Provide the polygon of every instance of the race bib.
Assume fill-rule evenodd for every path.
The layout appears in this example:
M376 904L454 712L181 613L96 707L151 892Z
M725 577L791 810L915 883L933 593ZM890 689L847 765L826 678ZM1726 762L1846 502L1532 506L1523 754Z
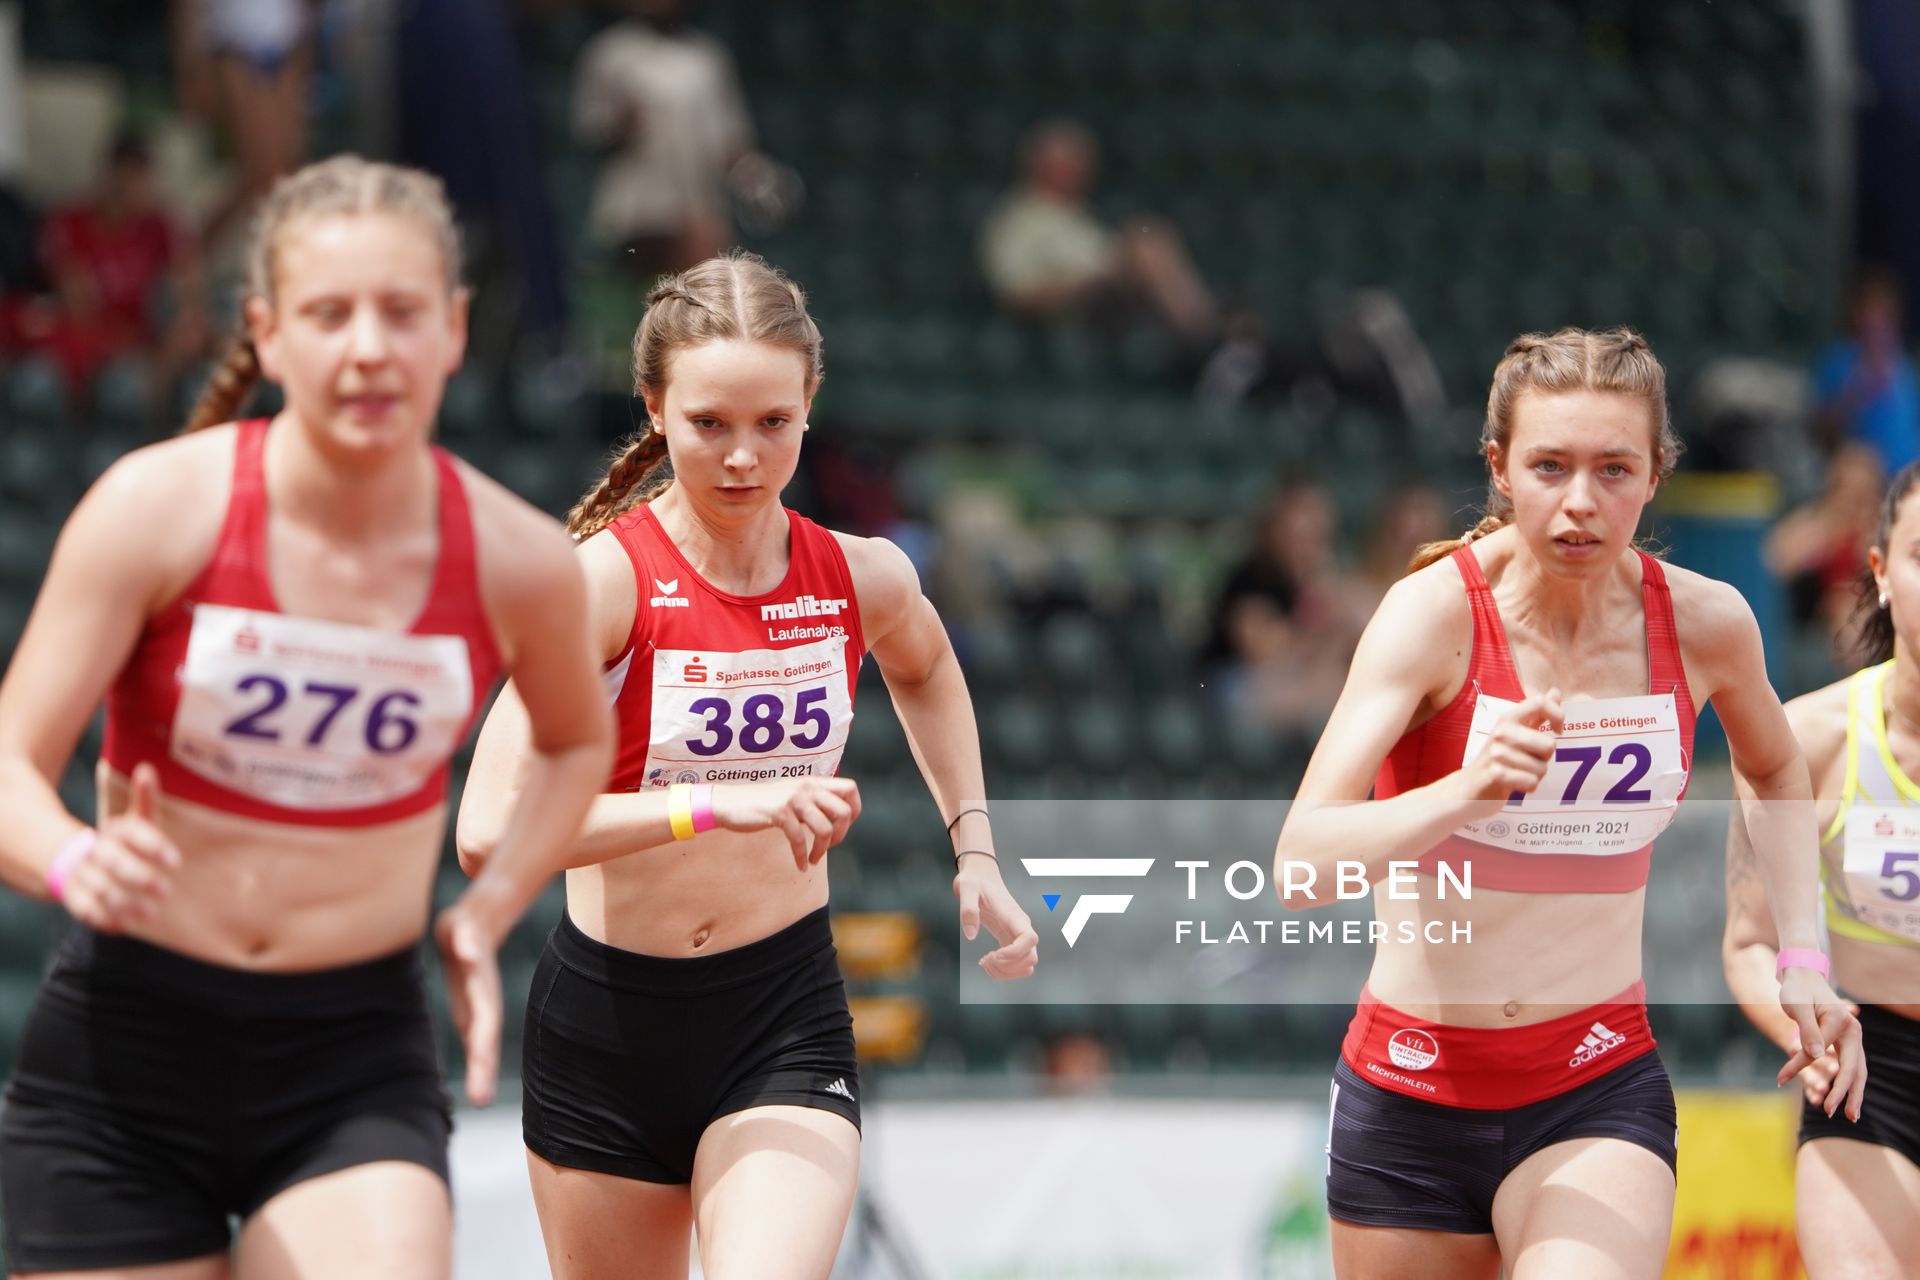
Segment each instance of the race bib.
M1843 873L1854 916L1864 924L1920 942L1920 810L1876 808L1856 805L1848 809L1844 838Z
M466 642L459 637L401 635L352 625L207 604L196 605L169 748L173 760L212 782L259 800L295 809L334 810L374 806L409 795L426 783L454 752L473 712L472 676Z
M1531 793L1514 793L1501 815L1464 825L1458 835L1512 852L1606 856L1635 852L1647 846L1672 821L1687 780L1674 697L1670 694L1576 702L1567 708L1552 762L1540 783ZM1476 701L1462 764L1470 762L1484 749L1494 725L1515 703L1481 694Z
M786 649L731 652L672 649L655 650L649 747L644 773L645 786L666 786L679 782L759 781L794 776L830 776L837 767L853 720L843 637L834 637Z

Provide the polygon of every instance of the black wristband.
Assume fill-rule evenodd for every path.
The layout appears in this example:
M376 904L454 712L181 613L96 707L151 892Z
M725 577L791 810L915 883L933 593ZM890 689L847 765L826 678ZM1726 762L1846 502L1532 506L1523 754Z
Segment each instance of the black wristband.
M945 825L950 837L961 818L971 813L978 813L984 816L990 816L987 809L983 807L968 807L961 810Z
M956 867L958 871L961 858L970 854L985 856L997 863L997 856L989 851L978 849L964 849L955 852L954 857Z

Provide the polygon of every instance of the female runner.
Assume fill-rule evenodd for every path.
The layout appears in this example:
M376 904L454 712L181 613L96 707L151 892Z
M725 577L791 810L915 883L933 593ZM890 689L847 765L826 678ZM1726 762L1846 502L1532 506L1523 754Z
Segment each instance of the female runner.
M634 341L636 381L650 421L570 515L588 582L593 641L603 659L620 738L609 793L596 800L569 857L567 915L552 934L530 992L524 1059L524 1128L534 1193L556 1277L685 1277L691 1221L708 1279L827 1276L852 1203L859 1159L859 1090L850 1017L828 926L825 854L859 813L855 783L834 776L851 721L855 681L864 653L876 660L955 846L954 889L967 938L983 925L1001 945L980 961L994 977L1025 977L1036 965L1036 934L1000 879L986 810L975 720L954 651L907 558L888 542L833 533L782 506L822 373L820 336L794 283L752 254L711 258L655 287ZM509 687L484 726L459 821L459 848L470 867L488 865L524 751L523 715Z
M1920 481L1920 464L1899 472L1885 496L1863 583L1866 617L1860 640L1869 660L1862 671L1786 704L1787 717L1809 761L1822 840L1822 888L1836 984L1857 1001L1871 1073L1856 1124L1835 1117L1837 1057L1831 1050L1800 1072L1804 1098L1796 1172L1796 1222L1803 1264L1812 1280L1864 1280L1920 1273L1920 851L1920 689L1920 503L1908 501ZM1773 975L1779 945L1756 877L1754 847L1744 822L1731 822L1727 855L1728 911L1724 957L1729 986L1756 1026L1801 1065L1796 1025L1777 1008Z
M428 442L445 380L462 359L466 310L455 230L438 183L425 175L343 156L285 178L266 201L250 255L247 327L182 438L136 451L109 468L70 516L0 696L0 875L16 891L62 901L76 920L29 1015L0 1127L0 1192L13 1271L172 1280L321 1275L420 1277L449 1274L448 1119L418 957L443 839L447 766L499 671L515 674L532 728L527 789L488 869L437 923L475 1102L492 1094L501 1014L495 947L546 879L606 773L611 733L584 642L585 589L556 525ZM107 712L96 830L66 811L54 788L103 695ZM226 422L261 372L285 387L287 408L270 421Z
M1662 366L1636 332L1566 330L1516 339L1493 375L1483 445L1491 476L1488 516L1462 541L1427 548L1379 606L1278 840L1276 885L1296 862L1327 878L1340 860L1361 860L1376 881L1394 860L1417 860L1418 872L1375 889L1375 915L1388 928L1334 1073L1328 1194L1336 1268L1341 1276L1512 1277L1654 1277L1661 1269L1671 1220L1676 1140L1673 1095L1647 1029L1639 936L1652 839L1671 817L1688 778L1695 708L1712 700L1725 727L1743 792L1767 801L1808 799L1807 771L1766 680L1757 625L1733 589L1636 551L1634 528L1675 455ZM1808 1043L1840 1047L1837 1093L1857 1103L1863 1081L1858 1026L1818 972L1810 807L1799 827L1771 829L1760 867L1788 950L1781 1000Z

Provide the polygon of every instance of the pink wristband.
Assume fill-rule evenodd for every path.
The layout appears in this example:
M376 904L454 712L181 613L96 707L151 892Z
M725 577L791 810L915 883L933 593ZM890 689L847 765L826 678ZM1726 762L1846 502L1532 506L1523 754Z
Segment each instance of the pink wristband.
M698 833L714 829L717 825L712 806L713 787L711 783L693 784L690 798L691 802L691 815L694 831Z
M1806 968L1815 971L1824 979L1828 977L1830 972L1829 958L1819 950L1800 948L1790 948L1779 951L1776 966L1776 976L1781 978L1788 967Z
M97 841L97 832L91 828L83 828L66 841L57 852L46 873L45 885L54 901L63 901L66 881L73 871L94 852Z

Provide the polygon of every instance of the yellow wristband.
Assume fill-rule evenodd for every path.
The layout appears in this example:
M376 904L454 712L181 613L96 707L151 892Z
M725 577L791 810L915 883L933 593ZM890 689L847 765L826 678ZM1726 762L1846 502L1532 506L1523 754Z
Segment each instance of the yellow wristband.
M670 786L668 795L669 817L675 841L691 840L696 834L693 813L692 784L677 783Z

